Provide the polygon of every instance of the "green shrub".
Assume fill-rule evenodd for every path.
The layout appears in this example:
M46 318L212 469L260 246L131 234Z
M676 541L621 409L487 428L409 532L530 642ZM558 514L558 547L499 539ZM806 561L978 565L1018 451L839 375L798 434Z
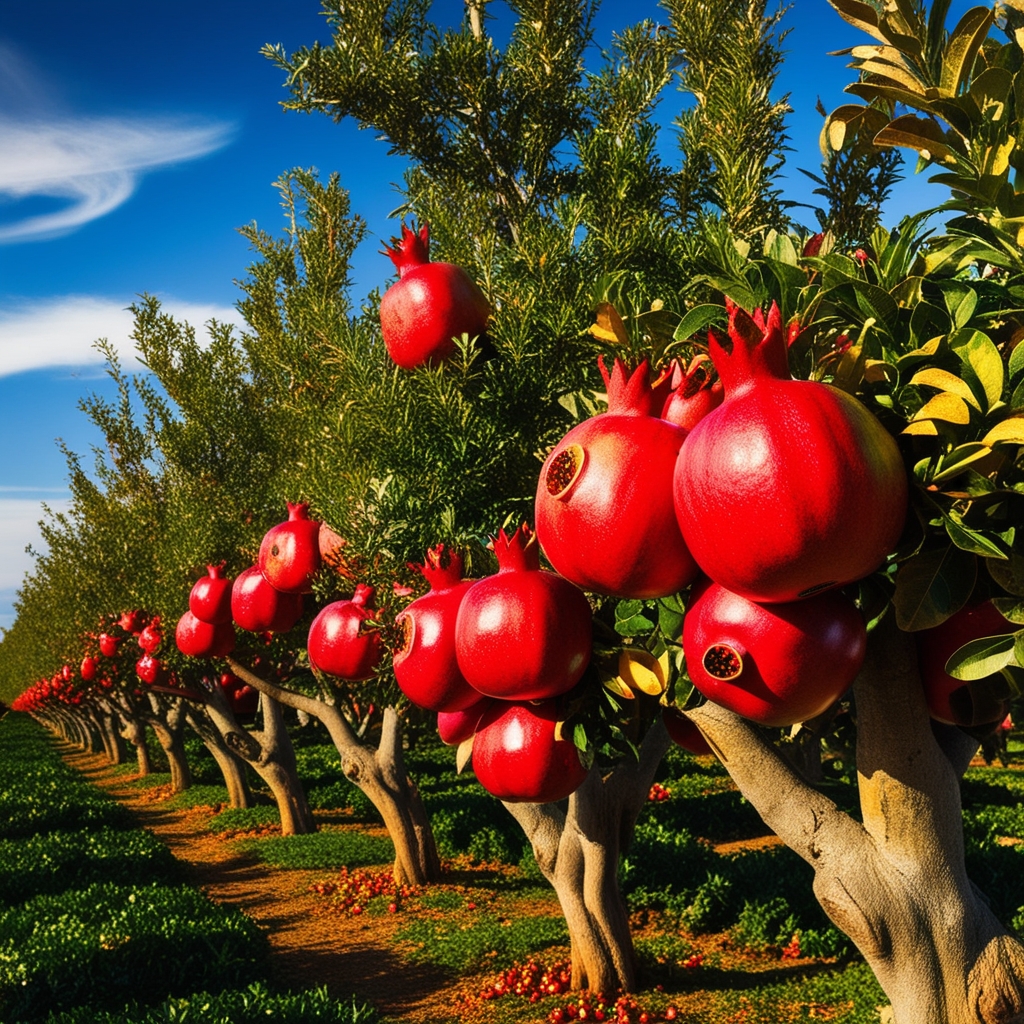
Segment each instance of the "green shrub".
M429 815L439 853L447 857L470 853L483 860L500 860L509 864L517 864L528 845L522 830L501 803L485 792L470 778L469 783L462 781L435 792L424 791L424 804Z
M342 780L326 784L320 784L307 787L306 791L307 799L311 808L320 810L351 809L355 820L378 823L383 820L381 815L368 796L359 788L347 780Z
M693 889L703 880L719 858L706 844L699 843L690 832L682 828L671 828L659 821L647 821L637 825L629 848L621 863L621 879L624 891L628 892L639 887L654 889L665 885L667 880L676 890Z
M339 869L344 866L351 867L391 864L395 856L394 846L390 838L367 835L353 830L340 830L258 840L245 840L238 843L239 847L255 855L262 861L275 867L301 869Z
M790 911L784 899L776 897L765 902L757 900L745 902L732 933L734 940L747 948L759 949L769 945L786 945L797 930L798 924L796 917Z
M148 1003L170 996L184 996L204 987L214 991L242 986L259 979L265 968L266 940L254 922L236 909L217 905L196 890L185 886L120 886L99 883L85 889L37 897L0 914L0 1020L40 1020L50 1011L85 1005L114 1010L133 1000Z
M128 810L91 787L63 784L50 787L38 785L6 786L0 791L0 839L15 839L57 831L72 831L103 828L128 829L134 827L134 821Z

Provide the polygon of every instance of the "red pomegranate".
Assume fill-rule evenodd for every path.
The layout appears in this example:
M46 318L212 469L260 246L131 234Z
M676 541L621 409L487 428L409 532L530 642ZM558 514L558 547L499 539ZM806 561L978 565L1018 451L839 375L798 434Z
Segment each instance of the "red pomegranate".
M97 659L91 656L85 656L81 662L80 671L81 678L88 682L95 679L98 667Z
M764 605L755 603L708 580L695 585L683 626L683 644L690 680L708 699L764 726L786 726L807 720L824 711L848 689L860 669L866 650L866 632L860 612L842 593L830 592L799 601Z
M437 724L439 737L445 745L456 746L476 733L478 724L485 713L496 704L494 699L487 697L481 697L473 704L462 710L448 713L442 712L438 713Z
M189 608L192 614L202 622L214 625L230 623L232 619L231 608L231 581L225 577L225 562L207 566L207 575L196 581L189 595Z
M672 473L687 431L660 418L668 381L649 383L649 364L645 361L631 374L618 358L610 375L599 361L607 385L608 410L577 425L550 452L541 470L535 501L536 533L547 557L558 572L582 589L613 596L644 599L672 595L691 583L698 571L680 532L673 504Z
M245 684L243 684L229 694L229 702L233 711L237 715L245 717L255 715L258 709L260 692Z
M181 615L176 627L175 636L178 649L187 656L201 658L222 657L234 650L236 639L234 625L230 622L215 625L200 620L190 610Z
M674 743L695 755L705 755L712 754L713 750L699 729L686 714L672 707L666 707L663 712L663 720L670 737Z
M726 390L723 404L703 418L690 433L677 461L674 480L676 510L684 537L702 571L724 587L757 602L786 602L860 579L875 570L899 540L907 509L907 475L898 447L877 419L855 399L831 385L791 379L779 309L773 304L766 323L759 309L752 317L730 303L729 338L710 332L710 353Z
M685 373L677 362L674 367L671 381L672 390L665 402L661 414L662 418L683 428L689 433L701 419L722 403L724 396L724 387L713 371L713 367L707 355L699 354L693 358Z
M376 613L373 609L374 587L359 583L352 598L331 603L322 609L311 624L308 640L308 653L311 664L320 671L346 680L359 681L369 679L375 674L383 653L383 647L379 631L376 627Z
M260 570L269 583L278 590L287 593L310 593L312 579L320 569L321 561L319 538L321 524L308 517L308 503L288 503L288 520L270 529L262 539L257 562Z
M458 609L464 595L476 581L462 579L463 561L457 553L450 553L446 560L444 545L440 544L427 552L425 562L419 569L430 585L429 592L415 600L397 616L396 621L403 626L404 645L393 657L394 671L399 687L418 706L437 712L457 712L470 706L480 700L480 694L466 681L458 667L455 648L455 628Z
M574 744L568 740L555 738L555 728L559 719L557 701L545 701L538 703L497 703L480 721L474 740L472 757L473 769L481 785L493 795L505 801L543 803L557 801L566 798L582 784L587 775Z
M1020 627L1005 619L989 600L963 608L937 627L915 633L921 679L931 717L943 723L967 728L1001 721L1008 712L1008 704L1003 698L1005 689L1002 684L992 687L993 677L972 681L958 680L945 671L946 662L956 650L973 640L1016 632Z
M61 678L65 681L70 681L73 677L73 671L69 664L64 664L61 669Z
M453 264L429 261L429 227L425 223L418 233L402 225L402 239L392 239L391 247L384 250L398 270L399 280L385 292L380 305L380 315L383 338L389 355L398 366L408 370L424 364L437 364L450 358L455 350L454 338L462 335L479 336L486 333L490 307L482 291L464 269Z
M100 653L107 657L112 657L116 656L120 638L104 632L99 635L98 641Z
M140 633L146 621L146 615L142 610L136 609L134 610L122 612L118 621L118 625L128 633L136 634Z
M232 617L238 626L249 631L259 633L267 631L288 632L302 615L302 595L281 592L268 583L257 566L252 566L239 574L232 585L231 600Z
M157 651L163 641L163 634L160 628L161 616L154 616L150 623L145 626L138 635L138 644L146 653L153 654Z
M534 535L524 523L509 539L502 528L493 544L499 567L498 573L478 581L463 595L456 621L455 641L458 666L468 683L483 695L509 700L539 700L556 696L576 685L590 661L592 641L592 620L590 606L582 592L562 577L539 568L539 553Z
M143 682L151 685L161 684L167 679L168 673L161 660L150 653L145 653L136 661L136 673Z

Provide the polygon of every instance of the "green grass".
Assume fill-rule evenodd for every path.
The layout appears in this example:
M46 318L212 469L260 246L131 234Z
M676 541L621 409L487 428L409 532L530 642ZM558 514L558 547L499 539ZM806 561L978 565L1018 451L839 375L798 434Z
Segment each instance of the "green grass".
M214 816L207 825L213 831L218 832L255 829L269 825L280 825L280 815L276 806L259 805L251 808L243 808L227 809Z
M204 785L194 785L182 792L172 796L164 803L165 807L171 808L186 809L201 806L215 806L228 803L228 795L226 787L222 785Z
M130 780L125 784L131 787L141 789L149 789L168 784L171 782L171 772L152 772L133 780Z
M390 838L367 835L353 830L319 832L314 834L239 841L237 846L273 867L318 870L334 870L342 868L392 864L395 856L394 846Z

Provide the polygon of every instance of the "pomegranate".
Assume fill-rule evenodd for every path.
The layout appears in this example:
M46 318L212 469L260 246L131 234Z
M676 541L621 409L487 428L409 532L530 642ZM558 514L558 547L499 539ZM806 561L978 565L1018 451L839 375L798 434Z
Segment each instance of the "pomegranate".
M693 684L710 700L765 726L786 726L807 720L824 711L849 688L862 665L866 649L866 631L859 610L840 592L829 592L796 602L758 604L705 579L696 585L691 594L691 605L684 620L683 643L687 668Z
M99 635L98 640L99 648L101 654L107 657L116 657L118 646L121 641L119 637L104 632Z
M237 715L245 717L254 716L258 710L260 694L258 691L246 684L243 684L229 694L229 702L233 712Z
M683 712L671 707L666 707L663 712L663 720L670 737L674 743L695 755L707 755L713 753L713 749L695 724Z
M225 578L225 562L215 565L207 565L207 575L196 581L189 595L189 608L192 614L202 622L215 625L232 622L231 603L231 580Z
M568 740L555 738L555 729L559 719L557 701L544 701L534 704L499 702L481 718L474 740L472 758L474 771L480 784L493 795L505 801L543 803L560 800L568 796L582 784L587 775L574 744Z
M631 374L618 358L610 375L602 361L598 361L608 388L608 410L577 425L551 451L542 467L536 494L535 511L537 535L547 557L558 572L582 589L613 596L646 599L671 595L686 587L699 572L679 529L673 504L672 473L687 430L660 417L668 380L649 383L649 364L645 361Z
M320 671L346 680L360 681L372 678L383 655L383 645L375 621L376 613L373 609L374 587L359 583L352 598L331 603L322 609L311 624L308 640L308 653L311 664Z
M73 671L69 664L64 664L61 669L60 675L65 682L70 681L73 677Z
M146 653L153 654L157 651L163 641L163 634L160 628L160 624L161 620L160 616L156 616L140 632L138 638L138 644Z
M458 667L455 648L455 631L458 609L464 595L476 581L462 579L463 561L457 553L451 553L445 563L443 543L427 552L425 562L419 569L430 585L428 593L413 601L396 619L404 631L404 645L393 657L394 672L400 689L418 706L434 711L450 713L466 709L480 700L480 694L466 681Z
M80 671L81 678L87 682L94 680L96 676L98 665L97 659L91 656L85 656L81 662Z
M320 533L320 523L308 517L308 503L287 503L288 520L270 529L262 539L257 563L266 580L278 590L287 593L310 593L311 581L320 568L321 560L319 539Z
M386 348L393 361L404 369L447 361L455 351L454 338L462 335L479 336L486 332L490 307L482 291L464 269L453 264L429 261L429 226L425 223L418 232L403 225L401 239L392 239L391 247L384 250L398 270L399 280L385 292L380 305L381 329Z
M118 621L118 625L128 633L137 634L141 632L146 620L146 615L142 610L136 609L134 610L122 612Z
M715 375L708 355L700 354L694 357L686 371L676 362L671 381L673 390L665 401L661 414L662 418L683 428L689 433L703 417L720 405L724 397L724 389L721 381Z
M723 404L703 418L688 436L674 470L675 505L683 535L701 570L721 585L756 602L788 602L859 579L876 569L899 539L906 514L908 489L905 468L897 445L875 417L855 399L830 385L791 379L779 310L773 303L766 322L759 309L753 317L729 303L729 339L710 331L710 353L726 390Z
M168 673L162 662L151 653L145 653L136 661L136 673L143 682L151 685L160 684L166 681Z
M231 600L232 617L236 625L251 632L288 632L302 615L302 595L281 592L268 583L256 565L240 572L232 585Z
M493 544L499 567L498 573L478 581L463 595L456 619L455 643L458 666L469 684L484 695L509 700L539 700L559 695L574 686L589 664L592 642L592 622L590 606L581 590L557 574L541 570L535 536L524 523L509 539L502 528Z
M438 713L437 724L439 737L445 745L456 746L475 734L479 723L483 715L496 704L493 698L481 697L473 704L462 710L448 713L442 712Z
M215 625L201 620L188 610L181 617L176 625L175 636L178 649L187 656L202 658L222 657L234 650L236 639L234 625L230 622Z
M1005 691L999 676L973 681L958 680L945 671L946 662L954 652L965 644L984 637L1010 634L1021 628L1003 617L990 600L963 608L937 627L915 633L920 672L930 715L940 722L969 728L1002 720L1008 712L1008 703L1002 696ZM991 686L994 679L999 681L995 687Z

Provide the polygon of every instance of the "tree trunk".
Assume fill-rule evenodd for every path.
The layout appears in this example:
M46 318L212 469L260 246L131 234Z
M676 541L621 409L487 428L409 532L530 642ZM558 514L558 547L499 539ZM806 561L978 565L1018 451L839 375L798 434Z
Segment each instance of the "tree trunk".
M183 703L180 699L163 715L159 714L160 708L156 697L152 697L156 712L147 719L167 757L170 768L172 793L181 793L192 785L191 772L186 759L184 743L184 710Z
M281 703L312 715L324 724L341 758L342 769L347 778L364 792L381 814L395 847L394 877L398 884L421 885L441 879L440 862L427 816L418 789L406 772L403 755L401 723L393 708L385 709L380 745L376 751L361 742L339 709L321 700L304 695L269 682L229 657L227 661L232 671L245 682Z
M531 841L536 861L558 896L570 934L572 958L572 986L610 994L618 989L633 990L636 984L636 963L626 907L618 884L619 855L628 845L638 816L647 799L656 769L668 748L669 738L663 724L658 720L645 737L638 762L620 764L604 779L596 768L591 769L583 785L569 797L566 812L555 804L504 803Z
M125 759L125 750L124 743L116 724L114 711L107 705L99 710L99 717L105 749L108 758L113 765L121 765Z
M815 869L814 893L830 918L859 947L892 1004L893 1024L1021 1024L1024 1020L1024 946L1006 933L970 882L965 871L959 780L978 744L954 728L931 728L911 639L897 629L890 614L871 634L866 664L855 685L858 777L863 826L807 785L750 724L710 702L689 713L711 743L741 790L771 828Z
M227 791L229 808L242 809L252 807L254 803L252 793L245 775L245 762L229 749L219 729L204 709L192 707L186 711L186 721L200 737L215 760L222 774Z

